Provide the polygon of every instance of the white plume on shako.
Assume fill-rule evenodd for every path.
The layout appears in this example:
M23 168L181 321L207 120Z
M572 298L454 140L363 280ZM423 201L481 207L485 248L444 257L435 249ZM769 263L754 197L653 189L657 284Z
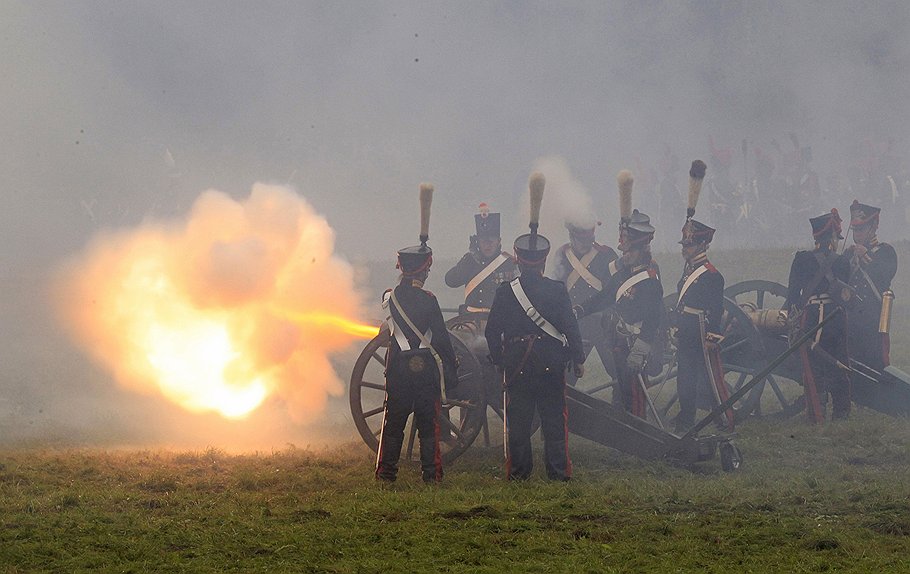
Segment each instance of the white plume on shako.
M303 197L286 187L256 184L247 198L238 202L222 192L210 189L199 196L184 220L145 223L136 228L98 233L82 253L68 261L57 277L55 293L60 316L75 340L124 385L144 393L159 393L191 412L216 412L227 418L244 418L272 395L284 401L293 417L299 420L322 411L329 395L341 395L344 387L329 361L330 354L344 350L354 341L374 336L379 328L356 321L362 310L351 265L333 254L334 231Z

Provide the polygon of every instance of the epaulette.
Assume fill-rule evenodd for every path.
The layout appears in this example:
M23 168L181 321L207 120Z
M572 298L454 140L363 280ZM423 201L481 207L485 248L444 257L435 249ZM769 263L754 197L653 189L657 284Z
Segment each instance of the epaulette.
M602 245L598 243L595 242L594 245L595 249L599 252L606 253L615 253L615 251L610 247L606 245Z
M650 278L657 279L658 277L658 273L656 268L652 266L653 267L649 267L648 272Z
M557 253L561 255L567 253L567 252L571 245L570 243L565 243L567 244L564 244L558 248Z
M718 271L715 266L711 263L706 261L705 266L708 271L709 272L713 273L717 273Z
M422 289L423 292L429 296L435 298L435 296L431 291L424 289Z

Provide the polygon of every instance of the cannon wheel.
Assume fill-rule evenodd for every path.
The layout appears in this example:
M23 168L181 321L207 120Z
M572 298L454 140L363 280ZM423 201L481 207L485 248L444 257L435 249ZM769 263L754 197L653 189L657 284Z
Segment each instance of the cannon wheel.
M449 464L471 446L482 428L486 411L483 389L482 369L478 361L459 338L449 333L459 363L458 372L459 384L453 395L443 402L439 423L443 438L441 445L443 462ZM358 431L365 444L375 452L378 448L384 410L385 390L384 370L386 350L389 344L389 330L384 327L377 336L368 342L355 363L350 380L349 397L352 416ZM414 451L416 428L411 420L405 430L405 455L409 460Z
M783 364L791 368L780 368L754 387L743 400L746 409L752 416L771 416L788 417L798 414L805 406L799 368L795 364L795 356ZM765 280L750 280L735 284L725 289L724 296L735 301L738 308L746 307L758 310L783 308L787 295L787 288L782 284ZM786 336L762 335L760 353L756 358L754 367L737 364L724 364L724 369L728 370L726 378L736 388L748 381L757 370L787 348Z
M724 338L721 344L721 355L728 392L731 394L737 390L748 380L742 371L754 372L747 367L739 365L733 358L752 356L764 349L761 335L752 323L748 316L732 298L725 296L722 330ZM655 403L660 395L664 383L672 380L674 384L677 375L676 364L676 349L671 345L665 364L664 372L649 382L658 388ZM733 405L734 422L739 423L753 412L757 404L751 394L747 394L742 400ZM668 316L673 313L677 303L678 295L674 293L663 297ZM677 395L673 393L659 411L664 419L677 400Z

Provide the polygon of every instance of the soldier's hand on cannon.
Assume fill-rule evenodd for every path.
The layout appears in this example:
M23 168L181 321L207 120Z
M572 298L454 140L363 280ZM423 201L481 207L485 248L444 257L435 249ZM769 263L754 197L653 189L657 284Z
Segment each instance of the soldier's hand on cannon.
M583 362L582 364L573 364L573 373L576 378L581 378L584 376L585 370Z
M636 374L641 372L651 348L650 344L641 339L637 339L630 350L626 363L627 369Z

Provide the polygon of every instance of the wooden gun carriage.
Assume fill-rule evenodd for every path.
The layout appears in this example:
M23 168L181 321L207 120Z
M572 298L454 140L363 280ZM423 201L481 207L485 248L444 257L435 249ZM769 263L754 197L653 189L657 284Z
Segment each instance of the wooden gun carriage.
M786 296L786 287L770 281L756 280L735 284L725 290L723 333L721 357L729 394L743 394L732 406L736 424L758 416L792 416L804 409L800 362L793 353L765 375L762 368L789 349L786 316L779 313ZM681 437L666 430L663 422L675 405L676 354L671 345L666 352L662 373L648 382L649 394L655 407L646 421L613 406L605 394L615 383L607 372L600 378L591 371L574 387L567 387L570 433L642 458L666 460L685 465L711 460L719 453L723 470L735 470L742 460L728 433L687 434ZM499 430L489 431L502 417L502 379L486 360L487 348L483 335L486 313L462 313L447 320L447 327L459 361L457 390L444 400L440 421L444 462L449 463L467 450L482 433L485 446L496 442ZM362 439L372 450L377 450L385 397L384 364L389 332L385 327L362 349L351 374L349 397L353 419ZM853 376L854 400L859 404L892 415L910 416L910 376L890 366L880 373L865 368L863 377ZM413 452L416 430L411 424L406 430L405 453L409 459ZM665 305L672 309L676 301L676 294L666 296ZM745 384L751 388L745 393L737 393ZM589 358L586 364L593 365L596 359ZM761 381L753 381L756 375L761 375Z

